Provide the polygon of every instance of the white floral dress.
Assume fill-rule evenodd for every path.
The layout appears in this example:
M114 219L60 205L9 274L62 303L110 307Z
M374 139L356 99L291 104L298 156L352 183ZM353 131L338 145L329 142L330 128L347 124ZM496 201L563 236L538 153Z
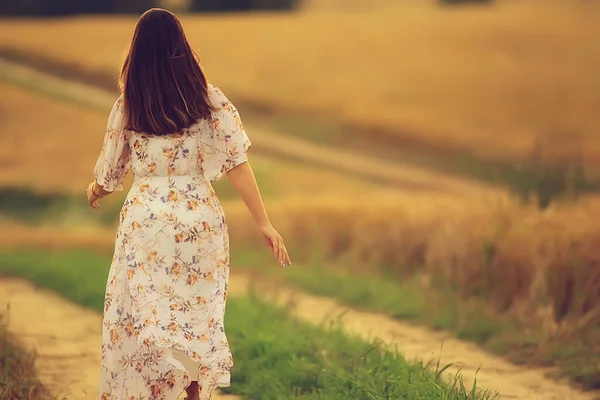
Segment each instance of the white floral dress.
M103 148L94 170L95 180L107 190L122 190L122 183L129 168L133 170L134 182L123 205L116 237L115 250L108 278L104 306L102 358L99 400L177 399L191 381L198 380L201 399L209 399L214 388L228 386L233 362L224 329L224 315L229 272L229 251L227 227L221 206L210 184L232 168L246 161L250 143L236 109L217 87L209 85L209 98L216 109L210 119L202 120L181 132L165 136L154 136L121 129L121 97L115 104L110 115Z

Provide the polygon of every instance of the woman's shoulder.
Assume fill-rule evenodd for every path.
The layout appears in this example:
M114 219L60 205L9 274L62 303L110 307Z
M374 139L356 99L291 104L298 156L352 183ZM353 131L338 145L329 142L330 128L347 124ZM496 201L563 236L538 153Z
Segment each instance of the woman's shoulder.
M123 111L122 110L122 106L124 101L124 95L121 93L118 98L117 98L113 104L112 111L112 113L119 112Z
M224 105L224 104L228 102L227 98L220 88L215 85L209 82L208 87L208 96L212 104L216 107L220 107Z

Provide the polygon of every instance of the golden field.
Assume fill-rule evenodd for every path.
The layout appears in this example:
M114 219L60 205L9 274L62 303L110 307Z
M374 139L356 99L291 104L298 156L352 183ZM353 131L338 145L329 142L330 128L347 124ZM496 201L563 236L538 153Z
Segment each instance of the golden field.
M449 291L467 304L487 303L490 315L515 319L520 323L519 332L536 340L526 361L533 364L544 363L544 357L555 358L556 351L576 349L574 354L567 353L570 361L584 353L588 356L575 359L575 370L569 373L574 377L584 377L586 387L598 387L600 376L596 368L598 343L597 327L600 322L600 260L597 249L600 244L600 227L595 222L600 214L600 198L589 198L576 204L559 204L544 212L516 204L507 199L491 201L420 193L391 193L381 190L345 198L329 195L271 201L268 207L271 219L284 237L297 269L317 253L322 256L321 268L373 278L382 274L402 282L417 276L424 292L430 289ZM6 223L0 235L0 246L31 246L54 249L83 246L109 251L114 244L114 231L88 226L82 231L57 230L57 226L28 227ZM262 245L249 214L240 201L225 203L233 249L247 248L261 249ZM506 339L517 346L521 346L521 337Z
M540 136L550 157L564 149L564 141L576 147L581 137L587 165L600 165L600 123L596 115L600 105L600 52L596 43L600 33L600 4L596 2L523 2L499 1L492 7L463 7L451 10L424 2L411 2L407 5L354 12L303 12L283 14L184 16L182 20L192 45L197 49L210 79L228 92L233 99L267 106L274 111L319 116L348 125L379 141L384 136L398 145L413 143L443 151L465 150L483 157L519 160L528 158L533 144ZM115 76L136 20L131 17L79 17L53 20L2 20L0 24L0 47L31 56L40 56L64 63L72 68ZM563 133L556 144L552 134Z
M82 194L92 178L92 171L101 147L108 114L85 108L74 103L62 103L24 89L0 83L0 117L0 166L0 186L28 186L39 192ZM313 166L302 165L251 154L251 160L259 181L267 187L271 195L280 196L349 192L377 187L372 184Z
M282 202L270 207L270 215L287 241L293 260L309 260L319 249L324 261L323 268L363 276L368 280L380 274L404 283L417 276L423 290L439 292L440 303L458 296L466 307L486 303L486 314L518 321L517 336L504 338L509 347L502 351L526 363L556 365L553 359L576 365L566 368L572 377L586 386L598 388L600 384L600 370L597 364L600 339L598 328L600 321L600 227L597 223L600 213L600 198L588 198L576 204L560 204L544 212L509 201L491 201L426 194L398 194L390 195L381 192L349 199L325 197L307 202ZM227 210L231 227L232 242L238 249L242 244L259 246L247 214L240 204L236 209L232 204ZM530 337L525 343L534 342L528 350L521 337ZM519 351L528 354L524 359L518 356Z
M600 197L580 201L577 205L563 204L543 212L507 200L495 201L421 193L401 194L380 190L350 198L328 195L314 196L309 199L287 199L270 201L269 212L274 223L285 238L294 260L306 261L315 249L321 250L325 262L330 266L343 260L343 268L359 273L391 273L400 280L422 271L432 277L441 277L465 299L474 296L483 296L496 311L513 313L527 326L541 324L548 329L549 337L595 326L600 322L600 258L597 250L600 243L600 227L596 222L600 213ZM5 224L0 239L2 246L17 246L26 244L43 247L69 247L81 245L109 249L114 243L114 232L91 225L84 230L56 232L56 227L45 226L30 228L17 224ZM224 203L234 246L260 245L251 217L240 201Z
M449 11L422 4L356 13L307 12L287 15L277 14L185 16L183 22L193 45L197 48L210 78L235 100L266 104L276 111L325 116L334 121L371 129L373 140L392 138L397 145L416 142L441 151L468 150L483 156L513 161L528 158L538 135L545 137L551 158L583 145L587 164L600 167L600 120L596 117L600 104L600 23L600 6L593 2L555 2L543 4L501 2L493 8L470 7ZM575 203L555 202L545 212L504 197L453 196L435 192L394 191L317 168L254 155L250 156L260 181L274 188L267 204L271 218L288 242L294 260L307 260L318 250L329 267L358 274L390 274L400 280L421 274L424 289L439 281L467 302L473 297L485 300L494 314L514 316L526 329L543 327L546 333L539 341L551 343L558 337L569 343L583 338L594 357L600 347L596 333L600 318L600 207L600 197L586 197ZM28 185L40 191L83 192L101 144L106 115L70 104L59 103L14 87L1 85L0 186ZM61 20L0 20L0 46L71 64L69 68L114 75L134 25L133 18L80 17ZM32 227L5 224L0 233L0 245L26 244L53 247L80 245L109 248L114 244L114 233L90 225L85 232L56 232L56 226ZM250 216L241 201L224 201L234 248L259 244ZM584 372L595 376L592 386L600 384L600 372ZM573 136L551 135L565 131Z
M511 156L527 153L535 135L556 128L579 128L586 137L591 162L600 150L595 115L600 104L600 49L595 42L600 32L594 3L555 2L544 6L501 2L497 7L444 11L427 6L396 7L384 13L311 13L240 16L186 16L183 21L194 46L198 48L210 77L234 97L252 98L286 108L319 113L365 125L391 127L438 146L456 146ZM600 240L596 221L600 215L600 199L589 198L574 204L556 204L544 212L516 204L510 199L445 196L437 193L395 192L315 168L252 155L253 164L275 188L274 194L285 199L268 201L274 219L302 254L317 245L330 260L344 256L356 266L377 266L404 274L406 268L420 268L441 274L464 294L484 291L499 308L549 310L539 299L550 299L559 316L570 309L576 318L597 307L597 256L593 250ZM0 185L29 185L40 191L54 190L78 193L88 183L102 138L106 116L71 104L61 103L3 84L0 105L2 128ZM114 73L133 27L132 18L81 18L47 21L1 21L0 45L55 58L92 70ZM240 202L226 204L232 226L245 227L249 217ZM234 240L246 241L247 229L233 229Z
M529 361L536 364L555 349L571 349L574 341L587 340L572 358L582 353L597 357L598 337L595 332L600 321L600 227L596 222L600 216L600 197L587 197L575 203L554 203L545 211L518 204L512 198L451 195L433 191L428 192L391 190L323 171L316 167L301 166L252 155L260 184L278 182L266 201L271 220L284 237L294 262L301 265L317 253L323 258L325 268L360 275L388 275L401 282L419 275L423 290L443 288L468 303L483 300L493 314L517 319L526 331L545 331ZM38 191L62 191L73 194L82 193L91 176L91 169L102 139L105 116L72 104L61 103L3 84L0 108L3 118L0 160L6 168L0 169L0 186L27 185ZM83 246L108 251L114 246L114 229L102 228L85 217L76 224L52 220L41 226L26 226L18 222L0 221L0 247L30 246L54 249ZM251 217L241 200L224 200L223 205L227 215L233 249L263 248ZM581 359L570 376L584 376L586 388L600 385L600 373L585 369L594 363Z

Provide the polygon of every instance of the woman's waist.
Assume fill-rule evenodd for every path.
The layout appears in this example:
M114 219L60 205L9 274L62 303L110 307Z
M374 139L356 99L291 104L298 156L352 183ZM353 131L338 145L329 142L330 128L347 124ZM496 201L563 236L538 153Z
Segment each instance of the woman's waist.
M167 177L153 176L135 178L125 201L121 217L129 222L155 218L165 218L169 220L174 218L181 221L207 221L211 227L221 226L224 222L224 215L223 210L214 190L207 180L189 176L171 176Z
M150 185L167 187L170 186L180 186L194 185L200 188L212 188L209 181L202 175L191 174L189 175L140 175L134 174L133 181L133 185Z
M135 197L142 198L146 201L159 201L162 199L193 198L214 204L218 204L218 200L215 192L210 182L201 176L191 175L173 175L171 176L134 176L133 183L128 197Z

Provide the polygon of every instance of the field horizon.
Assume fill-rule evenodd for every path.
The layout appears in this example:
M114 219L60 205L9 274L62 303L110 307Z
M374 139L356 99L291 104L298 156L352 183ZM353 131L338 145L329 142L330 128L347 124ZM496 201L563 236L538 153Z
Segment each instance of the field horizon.
M600 35L595 4L573 4L562 1L541 5L503 1L491 7L466 7L450 11L427 3L354 13L312 12L239 15L182 16L182 22L211 80L228 92L246 113L281 115L288 125L297 125L301 119L327 122L314 135L320 138L335 134L338 142L353 140L360 146L379 143L379 148L394 146L510 164L530 161L539 147L545 160L556 161L581 157L591 175L600 176L600 128L594 115L600 106L600 54L593 38ZM0 29L0 55L40 65L114 89L116 75L135 22L135 17L95 17L83 16L56 20L32 19L4 20ZM223 43L231 43L235 51L229 51ZM238 32L253 32L244 36Z

